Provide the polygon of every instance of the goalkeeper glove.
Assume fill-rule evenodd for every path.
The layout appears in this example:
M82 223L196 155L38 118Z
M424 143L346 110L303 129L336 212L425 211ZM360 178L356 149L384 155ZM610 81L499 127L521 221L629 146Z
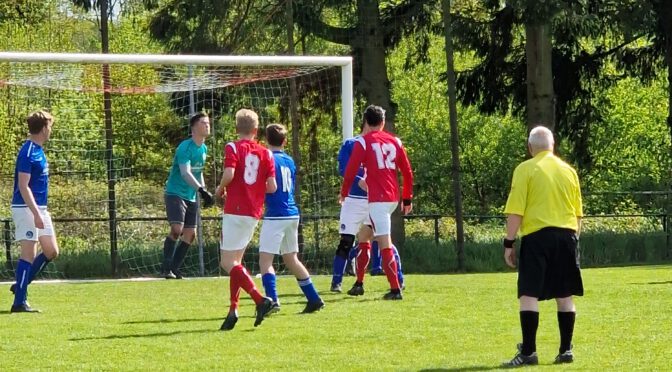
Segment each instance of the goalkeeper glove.
M198 190L198 191L203 202L203 208L208 208L214 205L214 200L213 195L202 187L201 186Z

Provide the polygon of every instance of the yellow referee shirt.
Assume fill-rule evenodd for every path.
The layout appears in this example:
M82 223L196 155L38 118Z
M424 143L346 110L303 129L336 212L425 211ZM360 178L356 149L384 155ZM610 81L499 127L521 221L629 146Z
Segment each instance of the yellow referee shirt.
M524 236L546 227L568 228L576 231L578 228L577 217L583 217L581 192L577 174L573 168L549 151L542 151L532 158L518 165L513 174L511 189L505 208L504 214L514 214L523 216L519 235Z

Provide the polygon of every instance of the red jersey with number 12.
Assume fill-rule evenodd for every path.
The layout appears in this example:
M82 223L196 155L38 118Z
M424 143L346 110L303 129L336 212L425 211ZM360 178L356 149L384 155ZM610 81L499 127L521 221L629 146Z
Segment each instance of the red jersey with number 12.
M223 168L234 168L234 178L228 185L224 209L225 214L248 216L260 219L263 213L263 208L266 192L266 180L270 177L275 177L275 167L271 151L256 142L251 140L242 139L235 142L227 143L224 153L225 159Z
M402 172L403 180L403 199L411 199L413 194L413 175L410 163L405 150L400 140L387 132L376 130L359 137L353 147L352 153L345 171L343 185L341 189L341 196L348 197L349 187L353 182L361 163L366 168L366 181L368 188L368 202L396 202L400 201L399 192L399 184L397 180L397 169Z

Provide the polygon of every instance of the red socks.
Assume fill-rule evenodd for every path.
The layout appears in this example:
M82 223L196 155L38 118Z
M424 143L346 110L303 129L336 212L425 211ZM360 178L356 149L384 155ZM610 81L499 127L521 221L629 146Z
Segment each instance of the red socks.
M232 268L231 272L229 273L231 282L230 284L231 292L231 308L234 308L234 290L236 290L235 297L235 308L237 308L239 289L241 288L247 292L252 298L257 305L263 301L263 297L257 289L247 270L240 264Z
M382 262L384 271L387 277L389 283L392 290L398 290L400 287L398 277L398 271L397 264L394 258L394 252L392 248L388 247L381 250Z
M370 260L371 243L367 242L362 242L358 244L359 252L356 259L356 270L357 282L362 283Z

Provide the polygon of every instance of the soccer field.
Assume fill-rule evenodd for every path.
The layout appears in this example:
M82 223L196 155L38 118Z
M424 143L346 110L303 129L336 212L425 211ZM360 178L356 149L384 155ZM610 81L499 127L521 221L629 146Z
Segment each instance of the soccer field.
M314 278L327 305L320 313L301 315L304 299L293 277L279 277L282 311L266 319L260 327L253 328L254 307L249 297L241 301L240 321L232 332L218 331L228 306L228 278L215 278L174 281L115 281L92 283L37 283L29 288L31 304L42 310L42 314L9 314L11 299L7 284L1 286L6 310L1 311L0 369L113 370L337 370L472 371L497 369L500 363L511 358L520 339L514 273L499 274L431 275L408 275L404 300L395 302L380 300L386 289L385 277L367 277L366 295L357 298L328 292L329 277L322 276ZM576 362L562 368L581 370L669 370L672 362L672 266L648 266L583 270L586 296L577 300L577 319L574 342ZM537 344L541 368L552 368L559 340L554 302L543 302ZM348 287L353 278L347 277L345 283Z

